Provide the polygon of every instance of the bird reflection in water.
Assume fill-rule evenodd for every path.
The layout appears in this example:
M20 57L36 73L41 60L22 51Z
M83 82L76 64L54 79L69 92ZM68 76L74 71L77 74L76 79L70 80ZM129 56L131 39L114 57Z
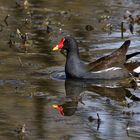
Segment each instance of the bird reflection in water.
M76 111L78 106L78 102L84 104L82 100L82 96L85 95L89 94L85 92L88 91L90 91L90 96L92 92L104 97L121 102L125 101L126 99L126 97L131 99L133 101L140 101L140 98L137 97L131 93L131 91L124 87L118 86L120 87L114 87L96 84L91 83L93 82L83 80L71 79L67 79L65 82L65 87L66 97L64 103L60 105L55 104L54 106L53 104L53 108L57 109L60 113L61 115L66 116L73 116Z

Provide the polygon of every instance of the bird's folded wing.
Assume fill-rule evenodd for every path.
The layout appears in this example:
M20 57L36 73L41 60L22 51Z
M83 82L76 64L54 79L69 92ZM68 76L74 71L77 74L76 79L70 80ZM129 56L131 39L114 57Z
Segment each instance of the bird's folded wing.
M126 54L130 44L130 40L128 40L124 42L121 47L113 52L109 55L102 57L98 59L93 62L92 62L87 65L87 69L90 71L96 71L109 68L112 67L123 67L124 64L126 60Z

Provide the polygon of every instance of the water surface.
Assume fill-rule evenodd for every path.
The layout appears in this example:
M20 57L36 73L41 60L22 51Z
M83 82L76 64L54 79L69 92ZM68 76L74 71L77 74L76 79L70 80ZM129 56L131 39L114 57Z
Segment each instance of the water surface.
M0 0L0 19L1 23L0 42L0 87L1 91L0 98L0 139L5 140L27 139L30 140L91 140L95 139L116 140L135 140L140 138L140 94L139 86L136 90L129 88L121 87L117 87L112 84L105 81L101 84L97 82L93 83L85 81L65 80L64 69L65 59L63 55L58 52L53 52L52 49L61 38L66 35L71 35L76 38L80 49L81 59L88 61L92 61L100 57L109 53L120 46L127 39L131 39L131 45L128 53L140 51L140 40L139 35L136 31L140 29L140 25L135 25L134 35L130 33L127 22L125 25L126 31L124 34L124 39L121 39L120 26L121 22L125 19L123 17L130 11L134 17L140 13L139 8L140 4L139 0L89 0L88 2L85 0L67 0L53 0L49 1L45 0L30 0L28 5L24 5L17 0L18 6L14 0ZM28 33L28 38L27 45L23 44L17 33L18 28L22 34ZM53 104L57 104L63 107L63 114L52 107ZM26 130L24 134L16 131L25 124ZM94 30L88 31L84 28L88 25L91 25ZM112 32L107 28L107 24L111 24L113 28ZM135 56L132 61L139 60L140 56ZM16 42L12 45L7 44L11 39L14 42ZM8 15L11 15L6 19L7 23L4 22L4 18ZM100 122L97 113L98 113L101 121ZM102 18L106 16L103 20Z

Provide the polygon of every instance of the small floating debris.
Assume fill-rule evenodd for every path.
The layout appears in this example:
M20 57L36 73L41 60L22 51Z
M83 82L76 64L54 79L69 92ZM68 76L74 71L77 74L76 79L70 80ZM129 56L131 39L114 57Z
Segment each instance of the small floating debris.
M113 29L113 25L109 23L107 24L105 24L102 28L103 31L108 32L109 36L111 34Z
M31 92L30 97L36 97L41 99L42 98L46 98L47 96L45 93L41 92L34 92L36 93L32 93Z
M135 114L133 111L123 111L123 115L132 116Z
M109 9L106 9L105 8L104 13L110 13L113 12Z
M33 42L31 39L30 41L28 35L30 34L26 33L20 33L22 32L18 29L17 28L16 32L13 32L10 34L9 41L7 42L10 48L13 48L15 50L27 52L30 47L32 46Z
M89 122L94 122L92 121L97 120L91 116L88 117Z
M22 125L21 125L14 130L16 133L16 134L20 135L21 134L27 134L28 130L26 129L26 125L24 124Z
M106 99L106 103L108 104L112 104L111 103L110 99Z
M69 13L66 11L60 11L60 14L63 15L67 15Z
M98 132L101 122L101 120L99 114L97 112L97 118L94 118L91 116L88 117L89 122L92 122L97 121L97 130Z
M106 15L102 15L98 18L98 22L101 23L103 21L105 21L110 19L110 16Z
M138 24L139 26L140 24L140 15L136 15L136 19L135 17L134 22Z
M127 136L130 137L140 138L140 129L139 122L134 122L134 123L132 122L128 122L126 128Z
M124 20L122 24L125 23L126 25L128 25L128 28L131 34L134 34L134 26L135 24L140 25L140 15L135 15L135 16L130 11L126 11L126 14L124 15ZM122 27L121 27L121 33L122 33ZM138 30L136 31L138 33L140 32ZM124 37L121 35L122 38ZM122 25L121 25L122 26ZM124 25L123 26L124 26ZM138 27L138 26L137 26Z
M140 35L140 30L135 31Z
M11 47L15 45L15 42L10 39L9 40L8 42L9 48L13 48Z
M26 9L28 8L29 4L28 0L16 0L16 7L22 8L20 7L22 7Z
M85 28L87 31L91 31L94 30L93 26L89 25L86 25Z
M26 53L28 49L32 44L32 40L29 40L28 33L23 33L25 34L21 33L21 32L18 28L16 32L17 33L19 40L20 38L20 44L19 42L20 48L21 48L25 50Z
M19 29L17 29L17 33L22 42L25 44L25 43L28 39L28 37L27 33L23 34L21 33Z

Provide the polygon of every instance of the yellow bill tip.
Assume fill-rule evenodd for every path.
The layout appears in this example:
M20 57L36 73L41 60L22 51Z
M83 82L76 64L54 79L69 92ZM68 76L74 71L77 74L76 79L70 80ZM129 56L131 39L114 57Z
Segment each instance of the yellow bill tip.
M51 106L54 108L57 108L59 106L55 104Z
M53 51L59 50L58 44L57 46L53 48Z

